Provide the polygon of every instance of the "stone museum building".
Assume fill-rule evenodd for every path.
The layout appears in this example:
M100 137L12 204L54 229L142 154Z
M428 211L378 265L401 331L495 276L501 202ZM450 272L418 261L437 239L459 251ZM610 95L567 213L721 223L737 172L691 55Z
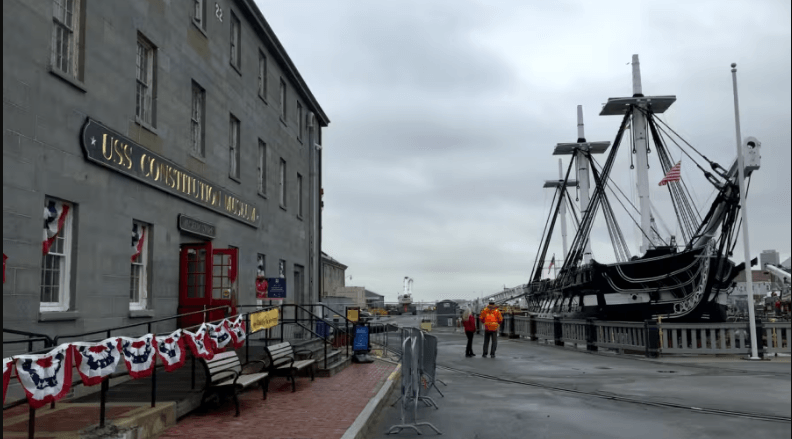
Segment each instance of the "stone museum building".
M330 121L253 0L100 0L3 1L3 244L4 259L3 327L53 335L104 329L224 305L256 305L255 277L283 278L286 286L285 303L316 303L321 285L321 190L322 130ZM159 332L175 327L176 320L156 326Z

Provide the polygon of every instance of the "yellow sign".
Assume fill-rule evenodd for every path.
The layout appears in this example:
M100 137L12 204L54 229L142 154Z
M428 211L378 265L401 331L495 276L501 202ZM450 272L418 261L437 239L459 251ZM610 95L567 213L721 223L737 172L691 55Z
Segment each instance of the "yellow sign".
M359 310L355 309L348 309L347 312L347 319L353 322L357 322L359 318Z
M268 311L262 311L250 314L250 331L252 334L261 330L268 329L278 325L279 321L279 310L276 308Z

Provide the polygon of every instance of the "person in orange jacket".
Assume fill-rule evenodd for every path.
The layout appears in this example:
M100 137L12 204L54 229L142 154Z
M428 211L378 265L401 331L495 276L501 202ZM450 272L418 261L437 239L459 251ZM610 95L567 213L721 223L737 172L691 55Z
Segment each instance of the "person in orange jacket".
M488 306L481 311L480 318L485 328L484 344L483 348L484 348L482 357L486 358L488 349L490 344L490 339L492 340L492 344L490 352L490 357L495 359L495 353L497 346L497 338L499 326L503 323L503 318L499 310L495 304L494 300L490 299Z

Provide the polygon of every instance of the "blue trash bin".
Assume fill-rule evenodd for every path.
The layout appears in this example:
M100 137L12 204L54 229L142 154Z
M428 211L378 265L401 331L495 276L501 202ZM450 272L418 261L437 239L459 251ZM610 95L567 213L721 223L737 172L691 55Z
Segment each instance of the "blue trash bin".
M316 324L316 333L320 335L320 336L324 338L328 338L329 336L329 325L323 321L317 321Z

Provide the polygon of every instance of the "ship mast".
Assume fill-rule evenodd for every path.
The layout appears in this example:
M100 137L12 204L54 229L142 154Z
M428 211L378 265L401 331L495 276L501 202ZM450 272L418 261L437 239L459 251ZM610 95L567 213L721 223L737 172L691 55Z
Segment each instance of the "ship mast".
M572 180L568 181L564 184L564 178L562 167L562 159L559 158L558 164L559 166L559 180L546 180L543 186L545 188L556 188L556 190L560 191L559 196L562 197L566 197L566 191L565 187L573 187L577 185L577 180ZM563 250L563 260L567 260L568 249L567 234L566 211L566 204L562 201L560 206L559 215L561 222L561 226Z
M590 201L590 172L591 162L588 156L590 154L600 154L605 152L610 144L610 141L591 142L587 142L585 138L583 120L582 105L577 105L577 128L578 138L576 143L558 143L554 149L553 155L573 155L577 165L577 179L580 189L580 196L579 194L581 215L585 215L589 207ZM583 262L587 265L591 260L592 253L590 240L586 239Z
M642 92L639 57L636 53L632 57L632 80L633 96L628 98L609 98L608 102L604 105L600 115L622 115L630 111L632 115L631 131L636 157L636 186L641 216L642 242L640 253L644 253L655 245L650 237L652 236L652 220L648 170L648 150L647 121L644 112L648 110L655 114L664 113L677 98L673 96L653 96L645 97Z

